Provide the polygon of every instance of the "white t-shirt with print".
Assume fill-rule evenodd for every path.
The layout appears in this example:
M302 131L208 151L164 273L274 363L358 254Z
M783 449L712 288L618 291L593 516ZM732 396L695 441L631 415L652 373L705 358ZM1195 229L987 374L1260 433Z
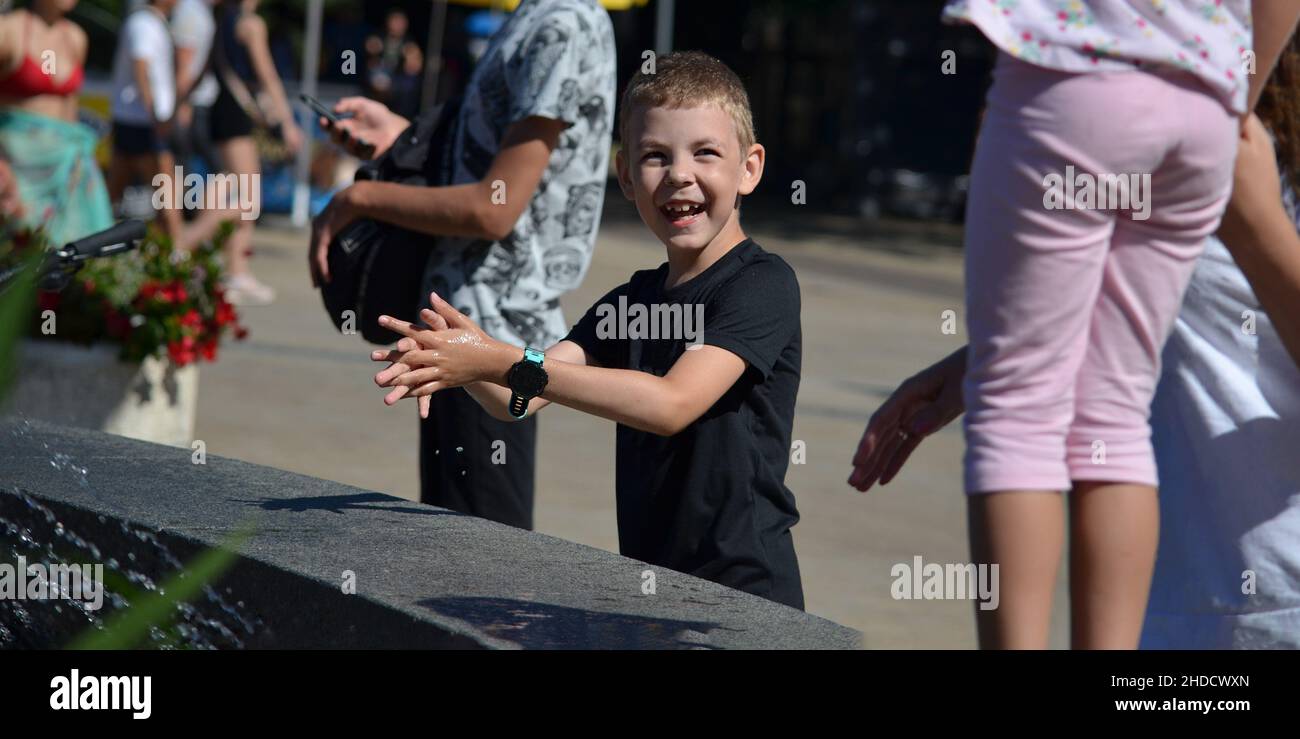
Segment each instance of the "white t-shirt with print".
M446 238L432 254L425 275L425 295L432 289L478 323L490 336L517 345L546 349L569 331L559 305L559 297L579 284L590 262L601 217L612 137L616 93L614 32L609 16L596 0L524 0L494 36L471 77L458 119L453 145L453 185L479 181L485 176L511 123L535 116L568 122L541 180L510 235L500 241Z
M134 74L134 60L144 59L147 63L147 76L154 105L154 114L158 120L170 120L174 111L176 91L175 86L173 44L169 29L160 12L149 6L132 12L122 26L115 55L112 78L114 90L111 107L111 116L114 121L135 125L151 125L154 119L144 107Z
M195 79L204 72L215 34L215 23L212 10L207 0L180 0L172 14L171 23L172 35L177 48L192 48L195 52L191 59L188 71L191 79ZM219 87L214 76L209 72L198 81L188 99L196 107L209 107L214 103L219 93Z

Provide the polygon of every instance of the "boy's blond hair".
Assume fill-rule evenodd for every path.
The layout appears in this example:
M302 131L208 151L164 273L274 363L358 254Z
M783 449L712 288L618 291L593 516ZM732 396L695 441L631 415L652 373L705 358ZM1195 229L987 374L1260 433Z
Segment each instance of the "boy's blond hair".
M725 64L713 57L698 51L671 52L655 59L655 72L649 75L640 70L627 84L620 103L621 113L620 137L625 149L633 144L629 139L630 127L629 122L637 108L663 107L673 109L690 108L714 103L733 120L741 149L741 157L756 142L752 114L747 93L738 76Z

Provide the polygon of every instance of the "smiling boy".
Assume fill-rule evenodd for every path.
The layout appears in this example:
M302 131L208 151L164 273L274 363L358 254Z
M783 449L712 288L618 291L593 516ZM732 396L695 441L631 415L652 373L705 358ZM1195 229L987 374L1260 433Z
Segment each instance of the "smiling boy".
M542 352L495 341L436 294L431 296L434 310L422 312L428 331L384 316L380 323L406 335L393 352L374 352L372 358L393 363L375 377L379 385L392 388L386 403L462 387L498 419L522 418L553 402L617 421L617 517L621 553L803 609L802 586L790 528L799 520L793 496L784 483L801 362L800 297L794 270L747 238L739 222L740 199L758 186L766 151L756 143L747 95L735 74L721 62L699 52L660 56L655 74L634 76L622 98L622 148L617 160L620 187L667 250L667 262L656 269L639 271L591 307L566 338ZM697 337L602 330L602 317L620 302L654 309L680 306L683 314L702 309L703 325Z

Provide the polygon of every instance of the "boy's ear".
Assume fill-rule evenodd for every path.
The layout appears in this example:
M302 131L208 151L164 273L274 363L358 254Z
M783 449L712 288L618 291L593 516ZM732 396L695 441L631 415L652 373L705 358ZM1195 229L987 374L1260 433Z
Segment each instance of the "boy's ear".
M616 169L620 188L627 200L634 200L634 196L631 181L629 169L629 165L624 146L621 144L616 153Z
M762 145L755 143L750 148L743 163L743 171L738 193L743 196L751 194L756 188L761 180L765 163L765 150Z

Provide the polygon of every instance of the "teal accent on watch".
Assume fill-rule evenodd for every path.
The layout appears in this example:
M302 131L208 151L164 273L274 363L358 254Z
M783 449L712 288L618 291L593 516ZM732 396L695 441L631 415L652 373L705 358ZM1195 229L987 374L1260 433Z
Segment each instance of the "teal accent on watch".
M509 405L509 412L512 417L520 420L526 416L529 400L542 394L548 382L548 376L543 367L544 355L542 351L529 347L525 349L523 359L512 366L507 376L507 383L512 393Z

